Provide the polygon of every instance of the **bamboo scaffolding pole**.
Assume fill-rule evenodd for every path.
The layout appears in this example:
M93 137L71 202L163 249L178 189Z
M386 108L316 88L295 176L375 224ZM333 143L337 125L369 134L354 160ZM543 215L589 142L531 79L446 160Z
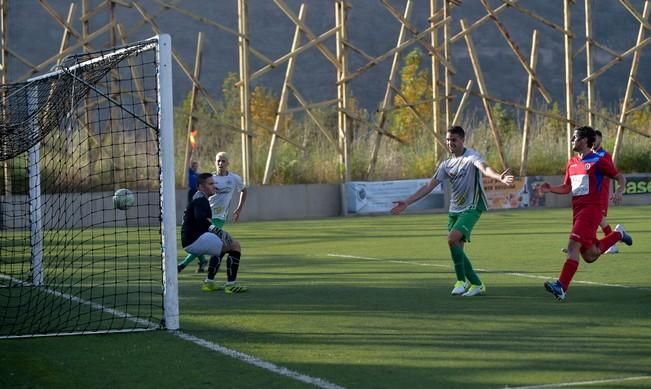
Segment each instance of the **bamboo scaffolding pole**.
M533 102L533 95L534 81L533 77L529 75L527 88L526 105L526 109L524 115L523 132L521 152L520 168L519 177L525 177L527 173L528 163L529 137L531 118L531 109ZM537 60L538 36L538 31L534 29L532 35L531 53L530 54L529 65L532 70L536 70Z
M443 0L443 19L448 21L443 24L443 55L449 63L451 61L450 38L450 23L451 17L450 13L451 11L450 2ZM444 69L444 79L445 111L445 129L450 128L452 124L451 111L451 93L450 85L453 74L446 66ZM462 106L463 100L459 103L462 108Z
M187 64L183 60L176 50L172 49L172 56L174 60L179 66L183 72L188 78L194 84L200 85L199 81L195 79ZM157 24L151 15L146 12L139 4L134 2L133 5L141 15L146 24L149 24L153 32L157 35L161 34L161 31ZM210 97L206 90L202 87L199 88L206 94L206 96ZM213 105L214 112L219 112Z
M490 20L490 15L485 15L469 25L466 30L463 30L453 36L449 39L449 43L452 44L464 38L468 34L469 34L483 24ZM510 6L513 6L510 4L504 4L493 10L496 15L505 10ZM512 3L516 3L518 0L513 0Z
M160 0L152 0L162 6L165 9L169 9L195 20L208 26L214 27L220 30L231 34L235 36L239 35L238 31L232 29L214 21L199 15L170 3ZM271 59L259 51L252 47L249 47L250 53L252 54L265 63L269 64L273 62Z
M439 83L441 62L437 56L431 56L431 72L432 104L432 129L435 134L440 134L442 128L440 120L441 120L441 113L440 92ZM430 0L430 26L436 26L434 15L437 14L438 10L437 4L439 0ZM434 28L430 34L431 45L435 50L439 45L438 28ZM441 147L438 143L435 143L434 152L435 161L440 161L445 154L444 152L445 148Z
M325 127L318 119L314 114L310 106L305 99L300 93L292 84L288 84L288 87L291 91L293 95L313 122L330 143L332 145L336 148L338 153L341 153L338 142L329 134Z
M342 43L346 46L345 47L358 54L362 57L367 61L371 61L374 60L374 56L373 58L370 54L368 54L362 49L357 46L353 43L349 41L345 41Z
M82 41L83 42L82 47L84 53L90 52L91 48L89 44L90 27L90 23L87 17L89 11L88 0L82 0L81 13ZM98 146L101 146L100 142L92 137L90 126L91 120L90 103L90 99L87 94L84 99L83 122L81 127L84 128L89 135ZM88 145L89 163L92 166L95 160L94 155L95 150L91 147L90 142ZM101 153L101 148L99 148L99 149Z
M480 91L484 95L488 95L483 75L476 52L475 47L470 34L465 34L464 37L477 83ZM507 169L508 165L504 156L499 133L496 127L489 101L485 98L482 98L482 104L484 108L487 120L494 137L496 147L502 168ZM463 19L460 19L461 31L466 30L466 25Z
M182 59L174 49L172 49L172 56L174 60L179 66L183 72L193 84L197 85L199 90L205 98L205 100L208 105L215 114L220 112L216 106L214 100L206 88L204 88L198 80L194 78L194 75L190 72L188 67ZM133 3L134 6L141 15L145 23L150 25L151 29L156 34L161 34L160 29L152 16L147 13L138 3ZM228 129L235 131L243 135L246 133L242 128L235 128L228 123L220 122L220 124Z
M405 108L414 109L419 106L427 104L431 105L435 100L432 98L426 98L424 99L420 99L416 101L406 101L401 103L397 103L387 107L383 109L379 108L375 112L383 112L387 113L393 111ZM391 89L395 93L397 97L401 97L403 100L407 98L405 96L398 87L392 84ZM423 123L428 123L429 126L432 126L432 120L428 121L424 121ZM441 102L446 98L443 96L439 96L439 102ZM440 82L438 87L443 87L442 82ZM432 134L435 133L431 130Z
M135 96L141 101L141 109L145 116L145 121L153 127L157 125L151 121L153 116L148 108L147 103L154 102L152 99L147 99L144 92L144 87L141 80L142 75L138 74L136 70L137 66L131 57L128 57L127 60L130 65L130 70L135 88ZM122 45L126 46L128 43L128 38L121 24L117 23L116 29ZM153 129L150 128L154 137Z
M571 31L562 26L552 22L545 18L540 16L537 14L517 4L515 0L501 0L504 4L509 6L523 14L524 14L539 22L552 28L566 35L572 36Z
M633 112L640 110L650 104L651 104L651 93L649 93L639 81L635 80L634 81L634 82L638 88L638 89L646 99L647 101L637 106L632 108L627 111L627 115Z
M391 84L390 86L395 94L400 97L406 102L402 107L408 108L411 112L418 120L424 128L429 130L432 134L441 147L445 147L445 142L441 135L434 132L432 122L424 119L420 113L416 110L415 106L422 104L427 104L432 102L431 98L426 100L413 103L409 103L409 100L407 98L395 85Z
M286 108L289 89L288 85L293 79L294 66L296 58L292 57L288 61L277 110L275 117L273 129L274 133L271 138L264 173L262 184L264 185L269 184L273 167L274 151L277 138L276 133L279 131L281 123L283 119L279 113ZM300 26L296 24L290 51L295 51L300 44L301 36L301 31ZM301 4L299 11L298 20L303 23L305 16L305 4Z
M620 126L628 131L635 133L639 135L647 138L651 138L651 128L648 129L648 132L644 132L643 130L639 129L628 123L622 122L617 119L613 119L610 115L605 115L597 111L592 112L592 114L608 123L612 123L613 125ZM579 109L583 112L587 113L585 109Z
M550 94L536 75L534 70L529 65L524 55L519 48L518 45L514 42L506 28L495 14L486 0L480 0L482 4L497 27L497 28L506 41L509 46L522 66L531 78L533 81L534 85L539 91L547 103L551 105L552 99Z
M299 19L284 2L283 0L274 0L274 2L277 6L294 24L299 26L302 32L304 33L308 40L313 41L319 38L314 34L310 28L301 21ZM337 65L337 59L336 54L332 53L325 45L318 41L316 44L317 49L323 54L325 58L329 61L336 67Z
M515 102L490 96L477 92L470 91L469 94L480 98L484 98L492 102L497 103L524 111L526 111L526 105L515 103ZM594 111L593 114L602 119L611 123L619 125L626 129L646 137L650 136L635 128L634 126L624 122L620 122L598 112ZM551 113L547 111L543 111L531 108L530 111L534 114L551 119L556 120L562 123L567 123L567 119L563 116ZM464 87L452 84L452 89L460 91L465 91ZM573 121L569 123L573 126L579 125ZM586 111L581 108L582 113Z
M245 186L251 184L252 128L250 99L250 88L249 53L248 8L248 0L238 0L238 43L240 84L239 88L240 92L240 111L241 115L240 119L242 131L241 139L242 145L242 177Z
M466 87L458 106L455 114L451 123L449 123L448 127L459 125L461 115L464 109L471 91L472 86L473 82L472 80L468 80Z
M86 2L86 8L87 12L82 15L80 20L82 21L82 24L88 22L94 17L98 15L104 8L108 6L108 4L109 0L105 0L96 6L93 10L89 10L87 0L81 0L85 2Z
M620 58L620 54L595 40L591 38L590 43L597 48L598 48L604 51L612 56L616 58Z
M380 106L380 110L378 118L378 127L384 129L386 118L386 114L385 110L390 103L392 94L391 93L391 86L394 82L400 62L400 52L395 52L393 58L383 99ZM374 174L383 134L381 132L377 132L366 171L366 179L370 178ZM403 15L404 19L410 19L413 7L413 0L407 0ZM397 40L396 47L401 45L405 38L406 32L406 27L402 23Z
M483 94L480 92L469 91L468 93L473 96L488 100L489 102L497 103L524 111L527 109L525 105L487 95ZM568 121L564 116L551 113L547 111L543 111L531 108L530 112L540 116L546 117L550 119L556 120L564 124ZM465 89L458 85L452 84L452 89L459 91L465 91ZM573 125L576 123L572 123Z
M68 12L65 23L64 32L61 41L59 49L60 54L64 50L68 43L69 37L71 35L71 31L67 26L71 25L75 10L75 3L70 3ZM57 64L60 64L62 58L57 59Z
M404 25L405 25L408 31L412 33L413 36L420 36L421 33L418 30L411 22L405 19L400 15L399 11L388 2L388 0L381 0L386 9L398 20ZM424 39L419 37L416 42L425 48L430 55L436 56L438 60L447 67L454 73L456 73L456 71L452 64L447 61L438 51L438 49L431 45L431 43ZM437 29L439 24L435 24ZM430 16L431 19L434 16Z
M305 44L299 47L295 50L282 56L252 73L250 77L251 81L256 79L277 67L292 58L317 45L325 41L338 33L336 27L322 34L314 40L312 40ZM239 83L235 85L239 87Z
M639 51L635 51L632 61L630 71L627 82L627 84L620 112L619 122L622 123L625 121L629 103L632 95L634 83L637 73L641 55ZM621 124L617 126L617 130L614 149L612 154L613 160L616 163L620 152L623 139L623 131L624 129ZM643 40L645 33L645 24L640 22L640 27L638 33L636 47L640 45ZM651 7L651 3L649 0L645 0L642 18L644 21L648 18Z
M637 42L637 44L633 47L620 54L614 59L607 64L602 67L598 70L592 73L592 75L583 79L582 81L586 82L599 76L618 63L622 61L631 55L636 56L641 50L643 48L651 42L651 37L646 38Z
M226 122L224 122L214 118L210 118L209 123L224 127L227 130L231 131L240 135L246 133L239 127ZM209 94L206 94L204 89L199 85L198 89L204 96L208 105L213 111L214 114L218 112ZM285 142L294 146L300 150L304 150L304 148L301 144L278 133L275 134ZM270 128L258 123L257 126L261 129L266 131L271 134L274 134L273 129ZM184 110L180 112L188 113L188 110ZM195 119L197 116L195 113Z
M19 80L24 80L30 77L35 73L45 70L50 65L55 62L60 58L64 57L73 52L86 43L91 41L99 36L110 30L113 26L109 23L104 26L98 30L89 35L85 41L78 42L75 44L67 48L62 52L55 55L47 59L43 62L36 66L30 71L20 77L19 76Z
M342 43L347 40L346 9L347 5L345 0L335 0L336 43L337 71L337 90L338 102L337 106L338 112L338 140L340 151L340 163L341 171L340 178L343 184L350 181L350 170L348 134L349 125L346 113L348 110L348 86L345 80L348 75L348 61L344 44Z
M30 68L35 72L39 72L38 71L35 65L25 58L10 48L6 47L8 48L4 48L4 49L9 56L13 57L25 65Z
M424 37L441 24L445 22L444 20L434 25L429 27L420 33L416 36L409 39L405 41L400 45L393 48L381 55L363 65L354 71L349 73L349 76L342 80L337 82L344 82L349 81L357 77L365 72L369 69L375 66L394 54L403 50L411 45L415 42Z
M185 152L183 170L183 181L184 186L187 181L188 168L194 155L194 148L197 144L193 145L191 141L192 133L196 129L195 122L194 111L196 107L196 101L198 90L198 85L193 82L190 94L190 111L188 117L188 121L186 133ZM193 76L198 81L200 80L203 42L203 32L198 32L197 38Z
M566 115L567 151L567 155L568 161L572 156L572 150L571 139L573 132L572 122L574 118L573 87L573 72L572 49L572 36L568 33L564 34L565 82L565 98L566 104L565 111ZM563 0L564 29L570 32L571 30L571 4L572 0Z
M295 113L300 112L304 112L309 109L312 109L327 106L331 106L337 103L337 99L331 99L323 101L314 103L307 103L298 107L288 108L278 113L282 115L286 115Z
M139 31L143 26L149 24L149 20L148 20L143 17L139 22L131 26L127 33L129 35ZM154 20L171 9L163 6L156 11L150 14L149 19ZM142 8L143 7L139 5L139 3L132 3L135 9ZM173 0L174 3L178 3L184 0Z
M116 47L116 31L115 4L112 0L108 0L107 15L109 22L113 27L110 28L108 32L108 47ZM108 133L112 137L124 137L124 132L113 132L114 124L115 123L120 121L113 119L119 117L120 111L118 107L112 104L111 109L112 113L107 121L107 125L110 130ZM120 92L120 73L117 69L113 69L111 72L110 92L112 99L118 97ZM116 165L124 163L124 154L118 156L121 157L114 160ZM125 148L121 148L117 153L125 153ZM125 166L116 166L117 169L123 169ZM118 142L124 142L124 139L119 139Z
M68 34L74 36L77 40L82 40L83 38L81 34L75 30L69 21L63 19L50 5L46 0L38 0L41 5L44 9L64 30ZM70 7L74 9L74 3L71 3L69 10L70 13Z
M627 0L619 0L619 1L622 5L638 22L642 24L645 29L651 31L651 26L644 16L640 14L632 4Z
M392 134L384 129L380 128L375 124L363 118L356 113L350 110L346 109L342 111L349 117L369 127L378 132L380 132L386 137L396 141L401 144L405 145L405 142L396 136Z
M585 0L584 4L585 24L585 37L586 71L586 75L590 78L593 68L592 41L592 0ZM587 104L589 112L587 115L587 122L588 126L593 127L594 125L594 116L591 112L594 110L595 90L595 80L591 79L587 83L586 87L587 91Z

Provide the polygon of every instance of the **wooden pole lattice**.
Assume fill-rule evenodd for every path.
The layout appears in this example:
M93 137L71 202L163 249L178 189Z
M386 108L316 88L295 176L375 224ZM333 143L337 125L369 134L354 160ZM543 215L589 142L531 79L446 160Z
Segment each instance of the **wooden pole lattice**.
M364 172L357 172L359 178L373 179L378 175L377 162L390 143L405 142L390 131L389 116L400 110L408 110L417 126L431 133L435 141L433 148L437 161L445 156L444 128L464 123L464 114L473 103L482 107L481 119L488 124L499 160L504 168L508 165L491 105L497 103L523 114L519 175L526 175L532 133L537 117L557 121L566 131L568 156L573 155L569 140L576 125L595 125L597 119L617 127L613 159L620 155L625 130L646 137L650 136L648 128L636 128L626 117L651 105L651 88L638 74L641 61L651 43L648 0L640 10L640 1L620 0L609 5L624 10L628 19L616 22L639 25L638 36L621 50L609 49L594 33L599 23L613 23L613 20L599 21L592 8L604 6L602 2L583 0L583 28L572 22L571 11L582 5L573 0L563 0L554 6L555 15L543 15L528 8L524 0L477 1L430 0L429 4L410 0L374 0L377 8L397 30L389 48L369 50L364 43L351 40L349 19L356 17L356 1L333 0L310 4L333 15L318 27L307 22L305 3L295 9L283 0L265 1L265 7L275 7L274 23L285 23L293 29L293 35L287 39L288 52L274 52L258 42L249 27L258 21L250 20L249 7L258 7L259 3L237 0L236 10L225 2L211 2L204 7L232 12L229 22L213 20L206 14L191 11L185 0L151 0L152 10L147 10L141 1L104 0L96 2L81 0L81 13L75 14L75 2L63 4L49 0L36 0L53 25L62 29L61 41L39 57L11 47L7 33L11 0L0 0L1 73L3 83L21 81L58 63L66 56L81 50L88 52L167 31L165 16L174 15L174 22L198 26L199 31L193 69L177 48L172 51L177 70L191 83L189 118L183 129L187 131L182 178L184 183L189 154L189 134L196 129L196 104L200 96L214 115L209 126L227 129L228 133L241 138L242 175L246 183L272 184L279 141L305 151L308 140L294 139L284 128L294 115L302 115L314 124L318 133L334 151L339 165L338 177L343 183L353 178L354 132L362 127L371 133ZM219 87L200 80L203 34L229 41L235 50L227 55L237 59L239 102L238 123L220 120ZM514 80L522 80L522 90L518 97L507 99L487 87L492 75L481 68L483 47L475 48L474 41L488 29L492 29L519 67L512 69ZM404 53L416 47L429 56L431 94L416 101L407 97L400 83L400 61ZM624 61L631 62L618 117L607 117L597 109L597 80ZM538 59L550 42L549 33L558 42L563 39L563 64L556 60L556 74L563 75L563 91L555 98L564 102L564 112L557 114L547 108L556 100L548 88L554 84L536 69ZM272 125L253 121L251 88L273 77L282 80ZM312 101L298 74L303 57L322 59L330 78L329 93L320 100ZM384 87L372 117L361 113L354 97L363 95L364 81L372 72ZM254 169L254 128L270 133L268 144L256 146L266 151L264 169ZM527 51L529 37L513 29L506 18L515 15L531 28L531 49ZM11 193L11 173L7 163L3 163L4 193ZM472 5L483 14L475 20L465 23L465 10ZM329 108L336 113L336 123L325 121L316 111ZM578 70L573 67L573 60L585 48L586 67ZM587 106L575 105L576 95L585 91ZM148 105L137 85L133 92L144 106ZM470 69L474 78L470 80L460 74L460 68ZM645 100L636 105L633 99L636 89ZM209 128L202 128L201 139L213 136ZM609 56L607 61L595 61L596 52ZM575 53L572 45L575 39L584 45ZM575 80L582 80L582 87L576 91ZM101 142L92 133L88 142ZM126 22L118 19L125 14L131 15ZM9 68L18 76L10 79ZM253 171L264 172L258 178ZM89 119L87 103L85 121Z

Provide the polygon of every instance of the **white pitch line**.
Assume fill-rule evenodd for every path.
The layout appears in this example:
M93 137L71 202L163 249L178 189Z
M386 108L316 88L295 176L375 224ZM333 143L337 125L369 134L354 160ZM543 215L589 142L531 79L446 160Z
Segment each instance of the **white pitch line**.
M651 376L637 376L631 377L609 379L586 381L572 382L553 384L536 385L530 386L508 387L504 387L511 389L535 389L554 388L574 386L583 386L599 384L608 383L616 383L628 381L647 380L651 379Z
M248 364L253 365L280 375L284 376L325 389L343 389L343 387L319 378L306 375L297 372L274 364L235 350L230 349L220 345L186 333L178 331L170 331L171 333L180 338L211 350L233 358Z
M306 375L297 372L257 358L253 356L227 348L218 344L209 341L180 331L167 331L170 333L182 339L211 350L236 359L242 362L262 368L276 374L284 376L325 389L345 389L335 384L319 378ZM148 320L136 317L130 314L89 301L81 298L44 287L39 287L38 290L68 300L74 301L84 305L88 305L98 310L107 312L115 316L129 320L142 325L147 325L149 329L139 329L140 331L156 329L158 325ZM102 331L78 333L43 335L44 336L87 334L93 334L119 332L134 332L133 330L129 331L117 330ZM32 286L31 283L22 281L12 277L0 274L0 278L13 280L15 282L23 285ZM5 338L33 337L33 334L28 336L13 336Z
M392 263L407 264L419 266L437 267L444 268L451 268L451 265L445 265L419 262L411 261L385 259L341 254L328 253L327 256L333 257L359 259L377 261ZM508 275L518 277L549 280L550 277L546 276L504 271L476 268L477 271L488 273ZM574 283L610 287L639 290L651 291L651 288L633 286L627 285L607 283L601 283L589 281L573 280Z

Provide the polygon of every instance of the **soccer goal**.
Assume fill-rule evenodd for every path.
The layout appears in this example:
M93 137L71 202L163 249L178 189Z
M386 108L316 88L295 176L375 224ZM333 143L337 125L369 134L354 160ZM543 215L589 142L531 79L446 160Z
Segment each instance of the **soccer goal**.
M176 276L176 219L174 190L171 43L169 35L161 35L150 39L114 49L68 57L51 72L24 82L0 86L0 189L0 338L135 331L158 329L179 329L178 296ZM135 199L128 209L114 207L113 196L118 189L128 189Z

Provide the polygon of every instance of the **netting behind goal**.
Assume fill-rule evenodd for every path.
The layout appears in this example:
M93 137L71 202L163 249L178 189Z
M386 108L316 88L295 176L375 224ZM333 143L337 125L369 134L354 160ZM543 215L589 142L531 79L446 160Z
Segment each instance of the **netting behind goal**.
M164 327L164 292L169 292L163 272L164 239L162 186L166 162L162 159L161 122L162 117L159 37L121 48L69 57L51 73L22 83L1 86L0 137L1 190L0 205L0 337L143 330ZM113 207L112 194L120 188L130 189L135 195L135 205L126 211Z

